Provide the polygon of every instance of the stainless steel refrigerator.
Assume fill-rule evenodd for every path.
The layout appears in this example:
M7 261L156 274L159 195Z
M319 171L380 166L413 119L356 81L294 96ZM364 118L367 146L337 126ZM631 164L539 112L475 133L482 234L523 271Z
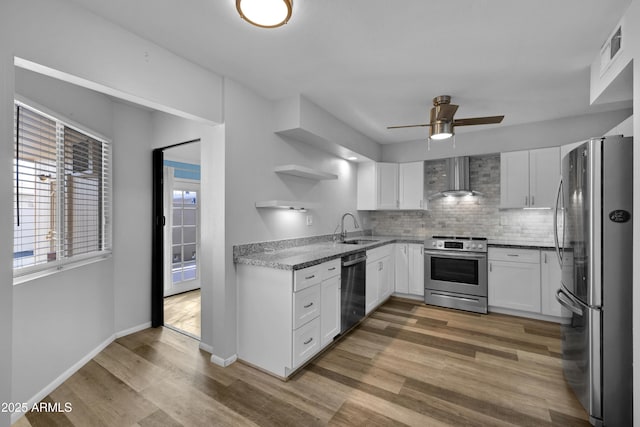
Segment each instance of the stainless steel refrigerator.
M632 426L632 267L633 139L616 136L589 140L568 153L562 160L562 169L554 219L557 252L562 271L562 284L556 295L557 300L572 313L571 322L562 325L562 360L565 379L589 414L591 424L598 426Z

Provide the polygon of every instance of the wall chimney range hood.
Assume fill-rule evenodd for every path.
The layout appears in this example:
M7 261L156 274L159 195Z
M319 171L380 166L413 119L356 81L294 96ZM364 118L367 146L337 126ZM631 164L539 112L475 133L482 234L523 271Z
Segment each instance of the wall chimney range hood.
M456 197L476 195L480 195L481 193L470 190L469 179L469 156L460 156L446 159L445 170L447 178L447 185L446 190L440 192L432 195L428 199L432 199L440 197Z

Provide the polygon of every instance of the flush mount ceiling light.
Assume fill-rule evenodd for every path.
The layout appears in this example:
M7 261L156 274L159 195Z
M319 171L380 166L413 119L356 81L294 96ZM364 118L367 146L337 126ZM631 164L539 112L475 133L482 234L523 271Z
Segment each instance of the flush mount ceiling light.
M293 0L236 0L236 7L238 12L242 18L253 25L264 28L275 28L286 24L291 17Z

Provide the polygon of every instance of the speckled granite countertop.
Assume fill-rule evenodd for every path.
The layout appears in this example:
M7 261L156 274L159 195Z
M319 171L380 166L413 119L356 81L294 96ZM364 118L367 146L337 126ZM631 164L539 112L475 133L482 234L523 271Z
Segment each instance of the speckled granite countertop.
M487 243L491 247L515 248L524 249L533 249L554 250L555 248L553 242L526 242L508 241L497 239L489 239Z
M415 243L420 244L424 243L424 238L405 236L400 237L396 236L367 236L354 239L372 240L370 243L362 244L348 244L328 242L317 243L278 250L252 253L236 257L233 262L241 264L266 267L285 270L297 270L318 264L350 254L364 250L368 250L394 243Z
M408 236L367 236L363 237L354 237L353 239L371 240L372 242L359 245L328 242L322 242L281 249L256 252L237 256L233 261L237 264L251 265L286 270L297 270L318 264L350 254L364 250L368 250L394 243L413 243L420 244L424 243L424 238ZM488 239L488 246L495 247L530 249L543 249L550 250L554 249L553 244L549 242L519 242L494 239Z

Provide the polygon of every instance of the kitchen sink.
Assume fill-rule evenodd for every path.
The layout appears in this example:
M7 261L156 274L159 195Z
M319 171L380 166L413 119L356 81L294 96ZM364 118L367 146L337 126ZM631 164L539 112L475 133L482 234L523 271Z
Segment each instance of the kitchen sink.
M359 245L366 244L377 242L380 240L370 239L353 239L349 240L346 240L340 243L347 244Z

